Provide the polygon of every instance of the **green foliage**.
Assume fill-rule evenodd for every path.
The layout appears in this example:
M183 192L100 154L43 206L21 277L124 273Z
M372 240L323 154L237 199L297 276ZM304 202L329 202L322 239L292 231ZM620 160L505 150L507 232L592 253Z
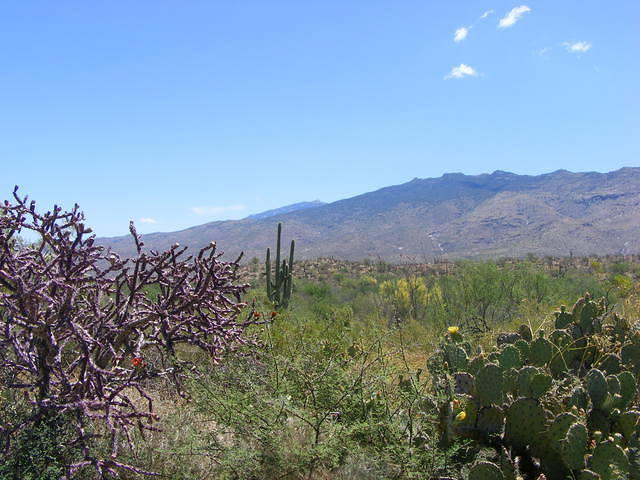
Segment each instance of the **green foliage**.
M388 280L381 283L379 291L384 301L392 307L389 313L398 320L406 320L411 319L424 320L428 318L432 319L441 317L441 313L444 309L444 301L441 288L437 284L429 287L423 277L408 276L407 277L394 280Z
M615 263L611 265L610 264L609 271L612 273L620 275L623 275L628 272L631 271L631 266L629 263L625 262L618 262L620 263Z
M0 480L59 480L66 472L65 466L79 459L79 452L70 444L74 437L73 427L63 415L55 415L44 419L21 431L13 443L11 455L0 458Z
M461 371L445 380L438 365L449 366L448 357L452 347L464 342L460 332L449 333L439 350L429 362L435 389L441 391L445 400L440 407L443 417L440 422L442 443L446 444L459 438L473 438L479 448L495 447L494 462L479 462L472 467L468 478L500 478L513 478L513 473L532 478L543 472L548 480L564 480L568 478L636 478L640 446L640 419L635 345L640 344L639 323L633 325L616 315L607 313L604 303L587 294L578 300L570 312L563 308L555 316L555 330L546 338L542 329L534 340L519 339L516 346L504 342L487 355L482 353L468 359L467 368L458 363ZM466 375L475 375L474 388L459 389L460 379ZM456 389L447 388L448 383L456 383ZM509 334L502 334L501 338L509 338Z
M616 292L619 297L625 297L629 296L632 291L634 286L632 278L626 275L622 274L616 274L609 279L609 283Z
M409 365L407 334L399 328L393 338L376 328L356 332L353 326L353 312L348 308L332 307L333 311L326 318L285 312L260 332L262 349L238 353L225 358L223 366L212 369L207 376L194 380L191 390L198 415L211 421L212 428L206 445L201 446L214 461L212 472L215 478L243 479L264 478L315 478L323 472L333 471L336 478L353 478L344 473L358 471L361 478L369 478L357 459L368 458L368 468L377 473L370 478L403 478L415 475L452 473L452 456L459 455L462 442L453 444L445 450L434 448L437 437L435 429L436 403L428 393L430 383L420 370Z
M569 303L585 285L612 301L621 294L603 273L600 279L570 268L558 274L533 262L503 263L464 262L438 276L396 271L394 265L378 265L354 274L336 263L321 276L304 276L304 265L296 263L295 300L269 324L251 329L257 344L231 352L218 364L202 369L203 357L188 357L206 374L195 377L185 387L190 403L167 394L165 387L154 385L160 392L161 432L149 432L146 441L136 435L130 463L143 465L167 478L186 480L201 478L240 479L378 479L441 478L497 479L536 478L544 472L549 480L631 478L640 456L638 443L640 411L637 382L640 367L640 326L608 312L611 307L589 295L545 321L551 304ZM57 479L56 455L67 455L52 438L65 438L48 430L24 437L23 459L0 460L3 474L19 467L21 478L30 478L27 465L43 457ZM0 418L6 426L21 414L19 399L6 397L0 406ZM255 304L267 310L267 319L274 305L261 284L257 286ZM435 334L450 325L462 326L449 332L434 356ZM488 333L505 329L510 341L497 347ZM422 371L429 355L429 372ZM145 293L155 298L155 287Z
M311 297L316 300L328 300L331 296L331 288L329 284L322 282L310 282L302 285L300 289L303 293Z

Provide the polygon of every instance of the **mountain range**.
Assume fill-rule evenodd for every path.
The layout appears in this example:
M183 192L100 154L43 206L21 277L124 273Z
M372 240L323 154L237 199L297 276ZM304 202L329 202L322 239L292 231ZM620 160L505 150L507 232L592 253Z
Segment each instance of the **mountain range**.
M640 167L626 167L610 173L557 171L537 176L519 175L503 171L473 176L456 173L446 174L438 178L418 179L331 203L303 202L251 216L241 220L215 221L176 232L143 234L146 249L163 250L177 242L195 250L214 241L229 260L243 251L245 260L255 257L263 258L267 247L274 247L277 223L282 222L284 246L292 239L296 239L296 259L331 257L352 260L379 258L390 262L431 261L436 258L458 258L521 257L528 254L554 256L624 254L640 253ZM133 256L135 249L130 236L97 239L99 243L125 256Z

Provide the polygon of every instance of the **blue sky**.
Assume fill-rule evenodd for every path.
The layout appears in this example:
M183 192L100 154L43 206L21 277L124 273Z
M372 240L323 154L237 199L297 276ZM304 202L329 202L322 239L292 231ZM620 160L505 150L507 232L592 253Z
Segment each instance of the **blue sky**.
M15 183L44 209L56 203L69 207L79 202L98 235L126 234L130 218L136 221L139 232L170 231L218 219L236 218L303 200L333 201L389 185L456 171L472 174L504 170L533 175L562 168L574 171L608 171L640 164L640 55L640 3L635 0L458 1L392 0L244 1L38 1L2 2L0 13L0 199L9 198Z

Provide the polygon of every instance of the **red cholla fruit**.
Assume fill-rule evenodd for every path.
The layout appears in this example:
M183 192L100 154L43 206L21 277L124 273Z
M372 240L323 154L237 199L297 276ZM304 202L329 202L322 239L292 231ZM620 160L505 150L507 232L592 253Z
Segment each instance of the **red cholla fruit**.
M140 368L144 366L144 360L140 357L133 357L131 361L132 365L136 368Z

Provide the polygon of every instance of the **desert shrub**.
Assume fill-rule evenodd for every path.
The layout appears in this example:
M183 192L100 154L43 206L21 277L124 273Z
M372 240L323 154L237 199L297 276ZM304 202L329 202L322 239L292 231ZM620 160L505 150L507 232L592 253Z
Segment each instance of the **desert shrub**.
M4 457L0 462L0 479L5 480L58 480L64 476L69 460L81 461L81 453L71 445L76 436L73 427L73 420L68 418L66 414L57 414L44 417L38 421L30 424L16 434L12 444L11 454Z
M414 333L397 328L392 335L384 325L380 330L356 326L349 307L335 307L327 318L298 313L295 309L277 316L272 324L262 326L262 346L247 351L232 353L216 368L192 384L193 399L200 416L212 420L204 448L214 459L214 478L245 479L354 478L422 478L454 471L462 442L444 450L436 449L437 435L435 430L436 402L429 394L429 379L422 375L423 368L414 366L412 346L404 343ZM361 461L368 458L366 467Z
M457 267L454 274L444 278L442 282L445 300L449 314L456 319L454 324L463 324L478 331L487 331L497 324L508 322L516 310L516 303L520 296L519 289L520 285L518 273L512 269L502 268L492 262L462 262Z
M631 266L629 263L625 262L620 262L616 263L613 263L613 264L609 266L609 271L614 274L621 275L623 275L631 271Z
M331 288L328 283L318 282L304 282L300 288L300 289L304 294L309 296L316 300L322 300L327 299L331 297Z
M444 303L443 293L439 285L435 283L429 287L425 277L413 276L407 276L399 279L383 281L380 285L379 290L381 301L380 307L386 316L396 322L415 320L426 322L430 325L438 328L442 328L442 318L444 311Z

